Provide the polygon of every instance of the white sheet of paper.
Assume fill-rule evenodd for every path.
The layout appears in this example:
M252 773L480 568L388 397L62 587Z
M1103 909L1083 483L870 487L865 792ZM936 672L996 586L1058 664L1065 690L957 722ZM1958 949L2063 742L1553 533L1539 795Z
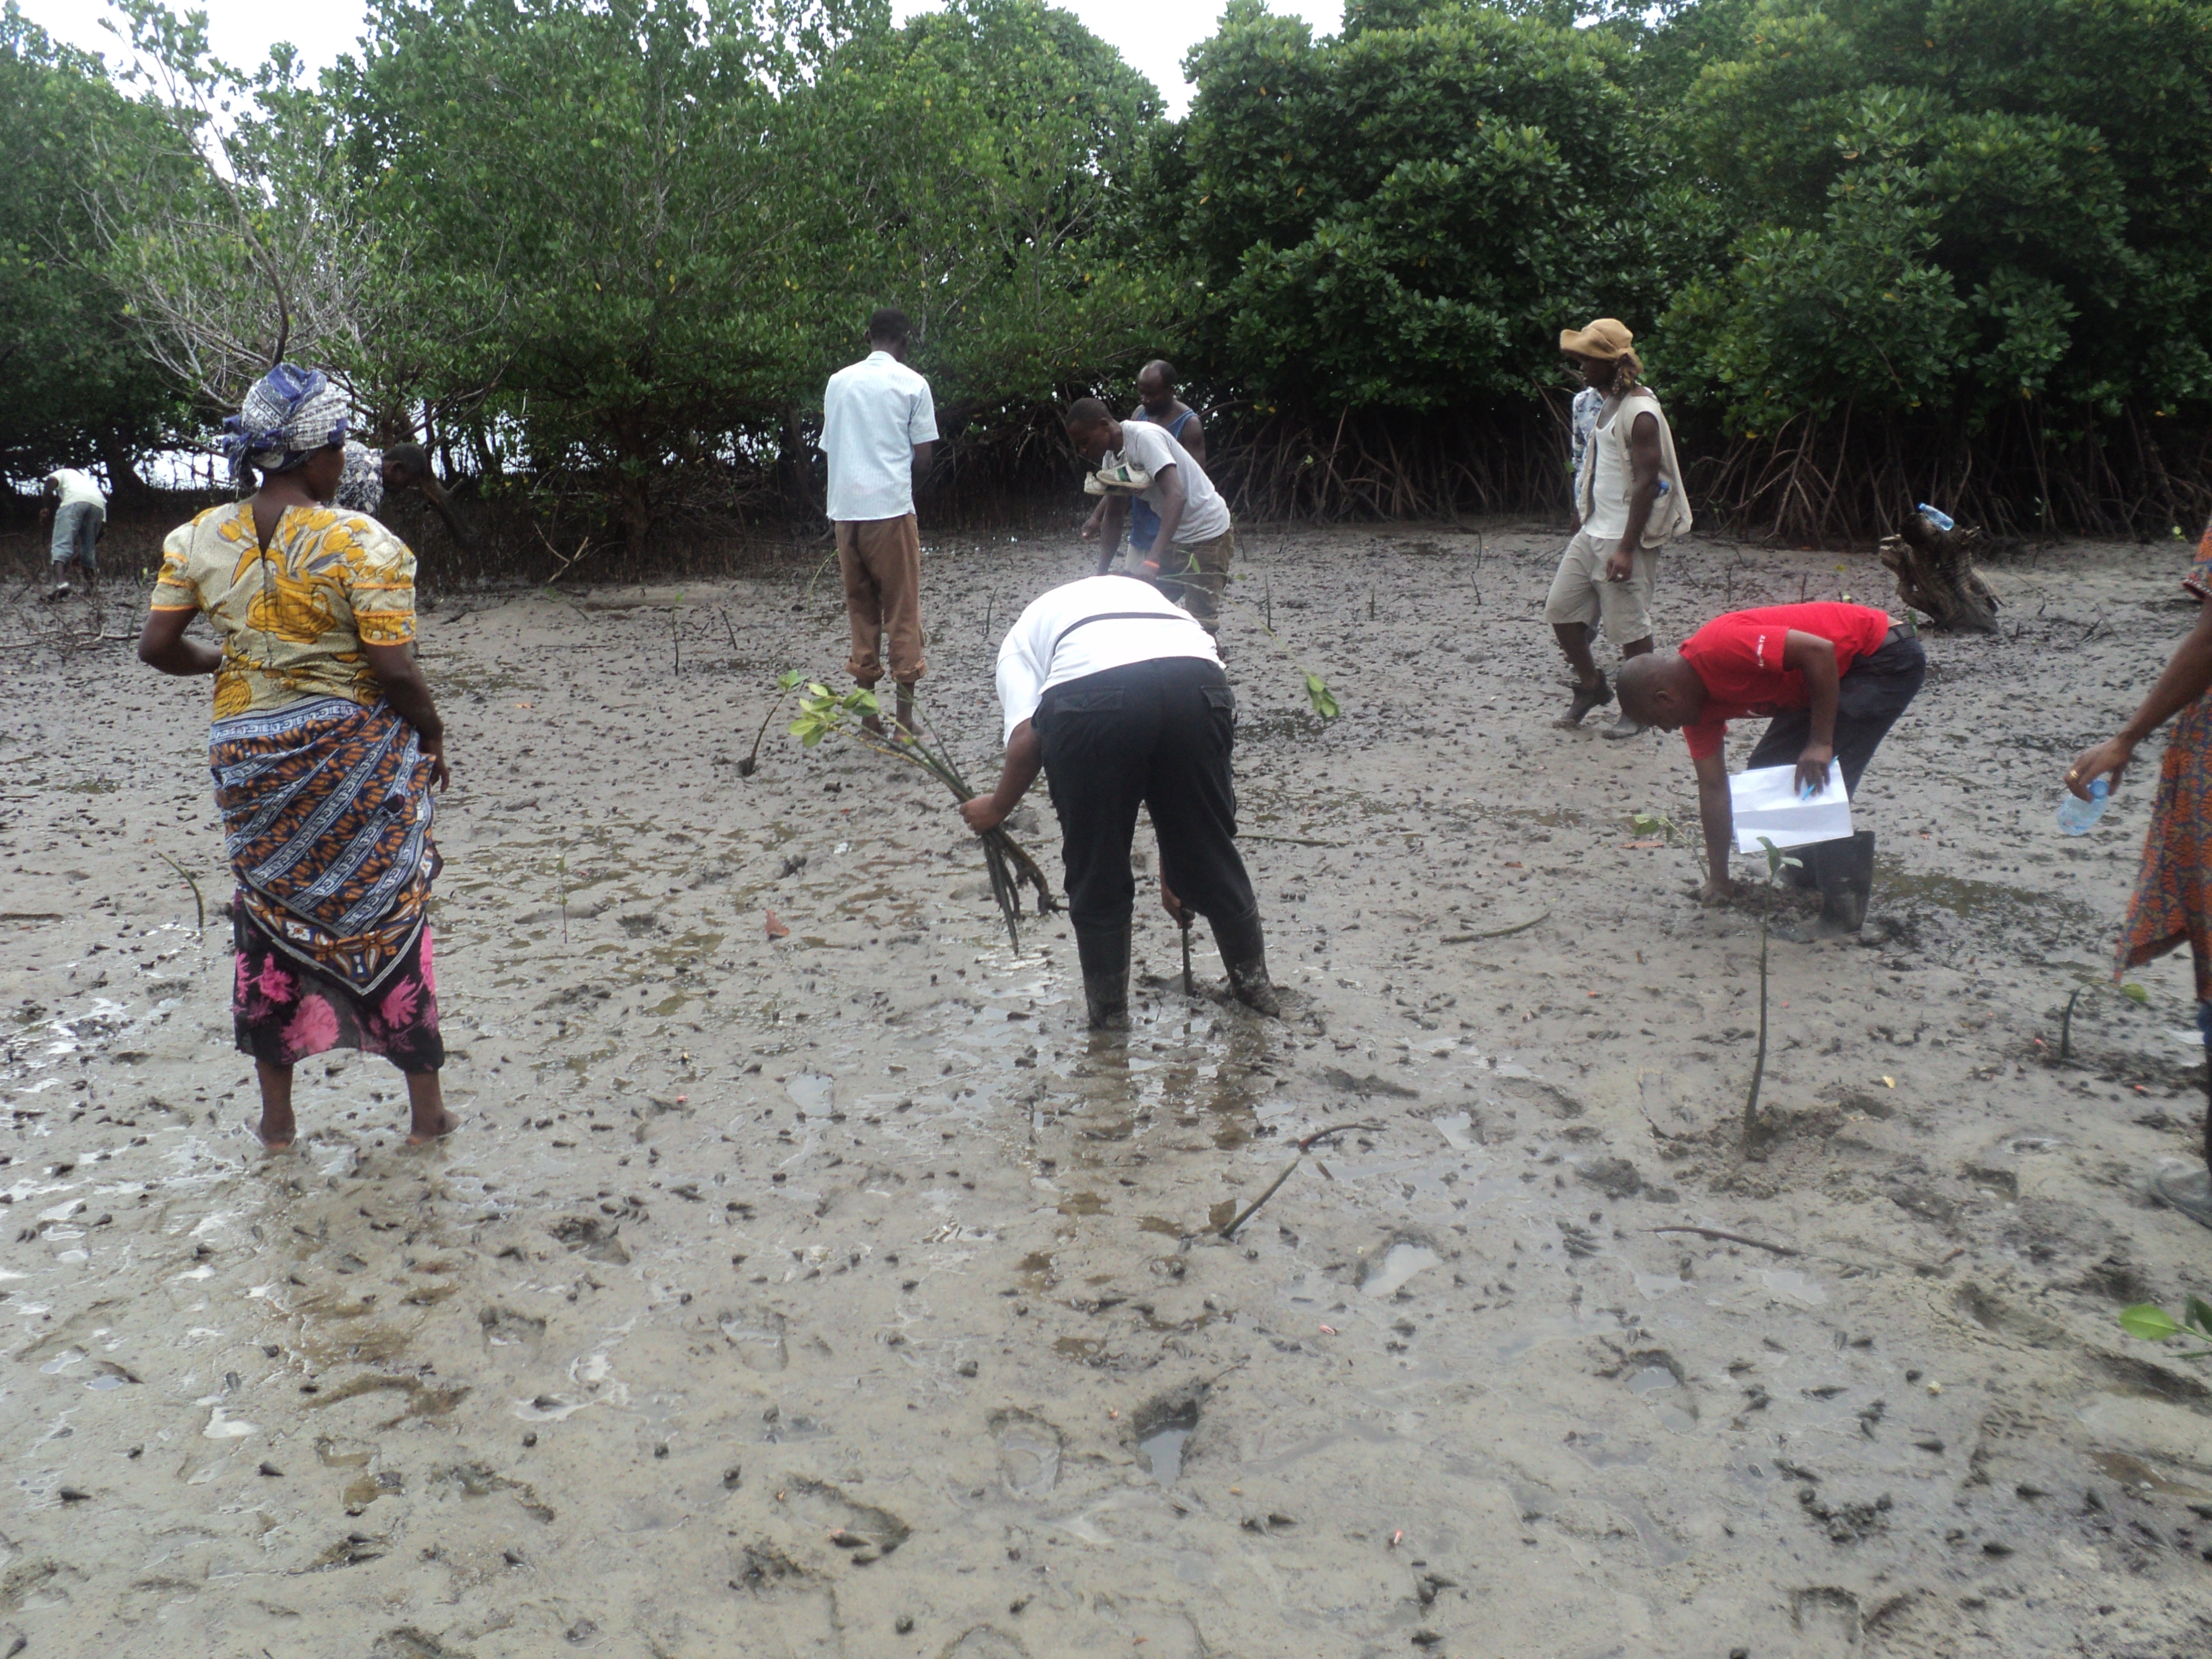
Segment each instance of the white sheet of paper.
M1808 799L1798 799L1794 765L1750 769L1730 776L1729 782L1736 848L1741 853L1760 853L1759 838L1765 837L1780 849L1847 836L1852 834L1849 800L1838 762L1831 760L1826 787Z

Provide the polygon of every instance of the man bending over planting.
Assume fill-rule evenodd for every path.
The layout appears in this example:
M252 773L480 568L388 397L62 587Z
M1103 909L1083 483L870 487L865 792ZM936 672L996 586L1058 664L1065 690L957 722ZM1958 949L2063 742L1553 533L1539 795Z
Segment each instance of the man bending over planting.
M1911 623L1894 623L1881 611L1850 604L1826 602L1765 607L1725 614L1693 634L1674 655L1637 657L1620 669L1617 687L1624 715L1644 725L1683 731L1696 769L1709 873L1700 902L1718 903L1734 893L1728 862L1733 837L1732 804L1723 750L1729 720L1755 716L1773 717L1747 763L1750 769L1794 763L1798 789L1824 790L1831 759L1838 762L1846 792L1853 794L1871 754L1921 687L1927 669L1923 647ZM1856 931L1863 923L1870 894L1875 838L1869 830L1799 848L1796 884L1816 886L1822 897L1821 916L1808 937L1832 937Z
M1002 823L1042 769L1061 827L1068 911L1076 939L1091 1030L1126 1030L1134 884L1129 856L1138 807L1148 810L1160 847L1163 904L1179 923L1193 910L1208 918L1235 997L1258 1012L1277 1014L1255 896L1235 843L1235 793L1231 766L1236 702L1209 634L1150 586L1120 573L1081 580L1051 590L1030 604L1001 642L995 676L1007 734L1003 771L993 793L969 799L958 810L978 835Z

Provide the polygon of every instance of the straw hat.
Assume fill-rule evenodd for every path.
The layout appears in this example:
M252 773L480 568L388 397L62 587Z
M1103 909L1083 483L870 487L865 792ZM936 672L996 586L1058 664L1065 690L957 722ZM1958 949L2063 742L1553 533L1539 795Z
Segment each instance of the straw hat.
M1562 353L1601 361L1611 361L1632 355L1633 333L1623 324L1615 319L1600 318L1581 331L1561 331L1559 347Z

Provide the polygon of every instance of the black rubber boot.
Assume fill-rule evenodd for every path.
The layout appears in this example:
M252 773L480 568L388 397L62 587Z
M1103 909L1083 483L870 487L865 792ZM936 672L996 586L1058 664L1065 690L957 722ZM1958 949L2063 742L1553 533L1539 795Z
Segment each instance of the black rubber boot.
M1822 896L1821 921L1846 933L1856 933L1863 923L1870 898L1874 858L1874 836L1872 831L1857 831L1848 840L1819 843L1814 847L1810 862L1815 884Z
M1263 932L1257 909L1234 921L1210 918L1216 943L1228 975L1230 987L1237 1000L1258 1013L1279 1018L1280 1007L1267 969Z
M1555 722L1560 728L1566 729L1578 727L1589 713L1612 702L1614 694L1607 679L1601 672L1595 685L1585 685L1578 682L1570 682L1573 691L1569 710Z
M1077 927L1075 933L1079 958L1084 980L1089 1028L1093 1030L1127 1030L1129 1027L1127 1003L1131 953L1131 927L1126 921L1116 926L1101 927Z

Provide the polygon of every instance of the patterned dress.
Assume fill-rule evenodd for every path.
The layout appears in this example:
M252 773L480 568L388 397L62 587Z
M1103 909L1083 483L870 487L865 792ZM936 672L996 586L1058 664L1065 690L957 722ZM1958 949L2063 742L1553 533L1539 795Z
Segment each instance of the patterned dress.
M326 507L287 509L264 550L258 543L250 501L210 509L168 537L153 608L204 614L222 636L222 661L216 674L210 758L237 887L232 905L238 956L233 1012L238 1048L278 1066L341 1045L385 1054L406 1073L436 1070L443 1061L426 905L440 863L431 839L430 763L413 727L389 708L362 647L408 644L415 636L412 553L374 519Z
M2192 951L2197 1000L2212 1003L2212 694L2207 694L2182 711L2170 732L2140 873L2118 951L2116 975L2187 944ZM2212 524L2208 526L2185 585L2202 600L2212 595Z

